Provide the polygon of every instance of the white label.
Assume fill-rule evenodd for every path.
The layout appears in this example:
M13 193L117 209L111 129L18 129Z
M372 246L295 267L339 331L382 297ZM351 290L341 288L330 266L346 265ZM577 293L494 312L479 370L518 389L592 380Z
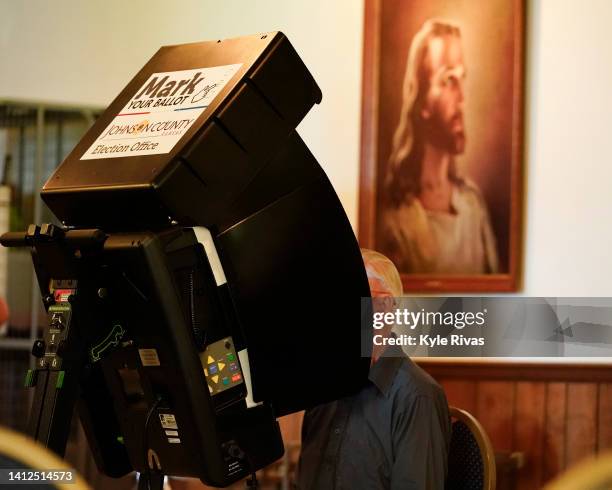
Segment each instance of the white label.
M139 355L143 366L160 366L160 361L156 349L138 349Z
M175 417L173 414L169 414L163 413L164 414L159 414L160 421L163 429L172 429L177 430L178 428Z
M262 402L255 402L252 396L252 389L250 373L250 367L248 353L247 349L244 349L240 351L239 350L238 355L239 359L242 370L244 381L246 385L247 389L247 395L245 399L248 409L262 404Z
M165 430L165 434L168 436L171 436L178 437L179 434L178 431L174 430Z
M169 153L176 144L239 69L242 64L235 64L215 67L156 73L152 74L82 156L81 160L160 154Z
M180 444L181 442L180 438L168 438L168 442L172 444Z
M217 286L223 285L227 283L226 277L210 231L204 227L194 227L193 229L197 239L203 246L212 270Z

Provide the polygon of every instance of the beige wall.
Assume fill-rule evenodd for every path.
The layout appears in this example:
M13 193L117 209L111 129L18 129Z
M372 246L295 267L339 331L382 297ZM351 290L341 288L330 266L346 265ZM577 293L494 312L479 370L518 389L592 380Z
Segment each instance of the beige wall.
M183 0L174 2L109 0L104 2L69 0L0 0L0 96L106 105L160 45L277 30L285 31L323 89L323 102L310 113L298 129L330 177L355 228L357 223L361 56L363 13L363 0L223 0ZM527 96L527 170L528 185L525 252L525 294L543 296L581 295L612 296L612 282L607 278L612 270L612 227L609 216L612 206L612 160L609 149L612 106L612 33L612 2L605 0L531 0L528 9L529 54Z

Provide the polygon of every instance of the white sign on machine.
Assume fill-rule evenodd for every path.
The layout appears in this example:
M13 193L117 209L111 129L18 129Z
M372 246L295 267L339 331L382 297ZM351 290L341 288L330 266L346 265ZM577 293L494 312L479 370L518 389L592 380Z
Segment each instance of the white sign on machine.
M239 69L242 64L234 64L214 67L156 73L152 74L82 156L81 160L124 157L169 153L171 150Z

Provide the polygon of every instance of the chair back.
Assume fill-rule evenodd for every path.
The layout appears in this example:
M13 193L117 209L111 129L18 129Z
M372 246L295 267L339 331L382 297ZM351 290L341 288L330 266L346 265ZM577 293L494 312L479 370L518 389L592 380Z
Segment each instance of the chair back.
M612 450L607 450L595 455L591 456L573 466L550 482L544 488L544 490L603 490L612 488Z
M451 439L448 458L448 470L445 490L495 490L496 480L495 456L491 442L482 426L475 417L466 411L455 407L450 407L450 413L452 424Z
M53 489L58 490L91 490L91 488L75 470L51 451L29 437L5 427L0 427L0 468L21 468L26 472L33 470L46 471L54 470L58 472L71 471L73 476L72 482L51 482L46 485L40 483L31 485L8 485L17 488L32 488L37 487L41 490Z

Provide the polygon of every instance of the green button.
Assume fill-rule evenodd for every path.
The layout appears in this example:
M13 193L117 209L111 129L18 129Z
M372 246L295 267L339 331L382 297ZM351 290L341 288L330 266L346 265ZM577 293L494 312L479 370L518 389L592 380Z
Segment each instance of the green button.
M230 381L228 377L224 377L222 380L222 382L224 385L228 385L230 382Z
M65 371L61 370L63 371L59 371L58 376L56 383L56 388L58 389L62 388L64 379Z
M33 374L34 374L32 369L29 369L26 374L24 386L27 388L33 386L34 383L33 382L34 377Z
M227 354L226 354L228 361L234 361L235 359L235 357L233 353L229 353Z

